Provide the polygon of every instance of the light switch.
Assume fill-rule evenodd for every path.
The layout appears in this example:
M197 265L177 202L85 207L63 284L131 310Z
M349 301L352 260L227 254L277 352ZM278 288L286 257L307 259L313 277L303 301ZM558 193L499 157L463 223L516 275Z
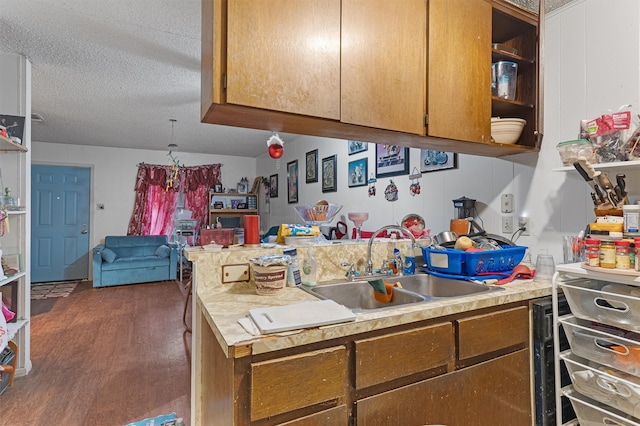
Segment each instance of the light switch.
M250 280L249 273L249 264L233 264L229 265L222 265L222 284L237 282L245 282Z
M501 197L501 212L504 213L512 213L513 211L514 205L513 194L503 194Z

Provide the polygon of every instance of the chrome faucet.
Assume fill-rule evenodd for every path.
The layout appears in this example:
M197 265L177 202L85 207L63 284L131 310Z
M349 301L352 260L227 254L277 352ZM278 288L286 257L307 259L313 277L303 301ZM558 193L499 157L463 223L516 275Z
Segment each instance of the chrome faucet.
M366 275L373 275L373 263L371 259L371 255L372 245L375 238L382 232L388 230L397 230L404 234L408 235L411 240L411 249L416 248L416 240L412 233L406 228L398 225L388 225L379 229L374 232L369 239L368 243L367 254L367 260L365 272Z
M347 268L346 275L348 281L354 281L356 274L355 268L355 264L352 262L342 262L340 267Z

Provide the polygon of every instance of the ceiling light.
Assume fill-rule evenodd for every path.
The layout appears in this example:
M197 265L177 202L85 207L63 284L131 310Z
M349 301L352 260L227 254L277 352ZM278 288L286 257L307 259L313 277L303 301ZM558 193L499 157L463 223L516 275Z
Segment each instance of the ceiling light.
M170 142L168 145L169 150L177 149L179 147L178 146L175 142L174 129L174 125L177 120L175 119L171 119L169 120L171 123L171 137Z

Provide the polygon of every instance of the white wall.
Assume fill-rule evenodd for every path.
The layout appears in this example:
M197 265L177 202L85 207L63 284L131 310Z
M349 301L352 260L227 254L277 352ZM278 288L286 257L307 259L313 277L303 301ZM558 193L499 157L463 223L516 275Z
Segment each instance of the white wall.
M167 155L168 151L155 151L84 146L38 142L33 142L32 147L32 164L43 164L66 165L88 167L92 168L91 233L91 248L102 241L106 235L125 235L133 208L135 180L139 163L170 165L170 160ZM246 176L252 184L255 175L256 161L251 158L182 153L178 152L173 153L183 166L222 163L221 171L223 184L234 188L241 177ZM97 204L104 204L105 210L97 210Z
M270 201L270 214L262 218L272 225L283 223L303 223L291 205L287 203L287 163L297 159L299 166L299 204L314 204L321 199L344 205L338 217L352 227L352 223L346 218L349 211L369 211L369 219L362 228L366 230L373 230L387 224L399 224L406 215L416 213L423 217L432 234L449 229L449 222L456 214L452 200L464 196L476 199L478 214L486 231L511 238L511 234L500 234L501 227L500 196L504 193L514 193L517 212L525 212L526 192L518 190L519 181L525 182L528 186L537 155L533 154L522 155L514 161L467 155L458 155L458 168L425 173L420 177L421 193L412 197L409 188L412 181L407 175L379 179L376 183L377 194L373 197L368 197L368 186L349 188L347 178L348 162L367 157L369 174L375 173L375 144L369 144L368 151L348 156L347 142L342 140L300 136L290 141L285 140L285 154L280 160L280 169L276 169L277 161L265 155L257 160L257 174L267 176L278 173L279 177L279 197ZM322 158L337 154L337 192L322 193L321 174L319 170L319 182L305 184L305 153L318 147L319 169L321 169ZM399 187L398 201L390 202L384 198L384 190L391 180ZM410 149L410 174L414 168L420 169L420 149Z
M287 162L297 159L299 167L299 204L312 204L321 199L343 204L341 215L351 228L352 224L345 217L349 211L369 211L370 219L363 225L366 231L391 223L398 223L409 213L420 213L433 233L448 229L450 219L455 215L452 200L464 196L477 199L478 212L488 233L501 234L500 196L505 193L515 194L514 222L521 215L530 216L531 236L519 237L517 244L529 246L534 259L540 250L548 250L558 263L562 262L561 236L576 234L595 218L588 187L576 172L557 172L552 169L562 166L555 147L558 142L576 138L580 120L597 116L628 103L640 109L639 88L640 4L635 0L619 0L612 2L586 0L574 2L548 15L545 23L544 46L544 137L541 152L537 154L523 154L502 159L460 155L457 169L425 173L420 181L422 192L413 198L409 192L410 179L406 175L392 178L401 191L397 202L387 202L382 194L390 179L378 179L376 197L367 197L367 187L347 188L347 162L367 156L370 173L374 171L373 144L367 152L348 156L346 141L305 136L285 137L285 153L277 170L275 161L266 154L257 159L176 153L185 166L223 162L222 174L225 186L233 186L245 174L251 183L255 175L268 176L279 173L279 197L271 200L268 213L262 213L262 230L281 223L301 223L291 204L287 203L286 180ZM33 163L83 165L93 167L92 238L95 245L107 234L122 234L126 231L133 204L133 188L137 162L168 164L167 152L88 147L34 142ZM319 168L323 157L338 154L337 193L321 193L321 182L305 184L305 153L318 148ZM640 196L640 172L626 171L630 195ZM419 150L410 151L410 171L419 164ZM105 203L105 211L95 210L96 203Z

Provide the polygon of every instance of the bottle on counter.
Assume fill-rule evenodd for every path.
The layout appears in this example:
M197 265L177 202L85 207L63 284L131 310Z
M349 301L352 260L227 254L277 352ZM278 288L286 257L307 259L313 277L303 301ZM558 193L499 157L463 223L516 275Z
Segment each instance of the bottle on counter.
M613 269L616 265L616 257L615 246L613 241L602 241L600 245L600 254L599 259L600 267Z
M600 239L588 238L585 241L585 251L586 261L589 266L593 266L597 267L600 266Z
M301 277L301 281L303 285L309 286L313 286L317 285L317 263L315 258L313 254L313 248L309 247L307 251L307 255L302 264Z
M404 260L404 275L413 275L415 274L416 266L416 259L415 255L413 251L413 247L410 247L405 255Z
M403 273L404 269L404 263L402 257L398 248L394 248L394 273L401 274Z
M640 205L634 204L630 205L622 205L623 215L623 226L624 232L630 233L639 232Z
M630 247L630 242L626 240L619 240L614 242L615 250L615 269L630 269L630 255L629 251Z

